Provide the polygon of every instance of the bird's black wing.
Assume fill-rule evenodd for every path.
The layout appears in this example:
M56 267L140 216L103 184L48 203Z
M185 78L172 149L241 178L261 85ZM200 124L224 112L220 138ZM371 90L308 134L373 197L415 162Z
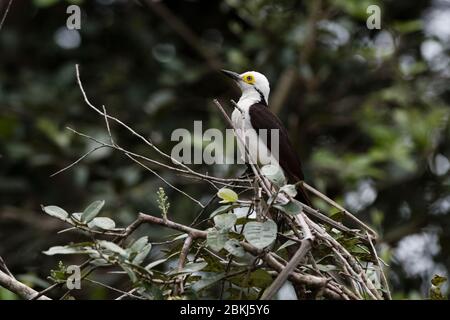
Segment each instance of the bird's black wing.
M300 161L291 143L286 129L278 117L271 112L267 106L258 103L251 106L249 110L250 119L252 126L257 132L261 129L265 129L270 130L275 129L279 129L279 161L280 165L287 175L287 178L293 183L303 179L303 174ZM272 144L270 131L267 132L267 146L270 151Z
M257 103L252 105L249 109L250 120L253 128L257 131L261 129L265 129L269 130L274 129L279 129L279 163L286 175L289 183L295 183L304 179L301 163L291 143L287 130L277 116L271 112L267 106L261 103ZM309 204L310 202L303 188L299 188L298 200L303 202ZM271 137L270 130L267 134L268 139L267 144L268 149L271 150Z

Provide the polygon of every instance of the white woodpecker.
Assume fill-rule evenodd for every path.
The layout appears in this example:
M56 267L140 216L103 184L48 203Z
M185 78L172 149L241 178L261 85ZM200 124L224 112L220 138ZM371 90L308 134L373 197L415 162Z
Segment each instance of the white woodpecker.
M252 161L262 165L271 164L279 165L282 169L289 183L294 184L304 179L301 164L298 156L290 141L288 133L286 129L278 117L269 110L268 103L270 88L269 82L263 74L253 71L248 71L241 74L223 69L222 73L234 80L241 90L242 94L232 115L232 121L237 131L236 134L241 136L247 148L250 155L250 159L246 159L246 163ZM303 188L298 188L298 193L296 199L306 204L310 204L309 198ZM242 143L238 141L239 147L244 155ZM260 133L263 132L264 136Z

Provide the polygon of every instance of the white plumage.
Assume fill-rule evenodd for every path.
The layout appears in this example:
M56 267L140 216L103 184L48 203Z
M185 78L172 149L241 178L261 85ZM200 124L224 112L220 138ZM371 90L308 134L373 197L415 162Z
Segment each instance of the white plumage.
M263 98L267 104L270 91L269 83L266 77L260 73L252 71L243 73L240 77L244 78L250 75L255 79L252 85L245 82L240 82L238 83L242 91L242 95L237 103L238 107L232 112L232 120L233 124L237 130L236 134L241 136L237 138L239 148L242 158L246 154L242 143L244 140L250 155L250 159L243 159L247 162L256 163L263 165L272 164L278 165L278 162L276 158L266 146L267 141L264 140L271 134L270 130L268 131L266 136L260 135L254 129L250 121L249 108L256 103L260 103Z

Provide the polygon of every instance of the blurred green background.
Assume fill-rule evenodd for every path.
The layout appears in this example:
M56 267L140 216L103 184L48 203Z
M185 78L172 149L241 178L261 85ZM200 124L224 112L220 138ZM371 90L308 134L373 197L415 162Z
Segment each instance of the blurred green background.
M109 113L121 119L169 153L175 143L170 141L170 133L178 127L193 130L193 120L204 120L204 128L225 128L224 120L212 104L213 97L226 103L239 95L217 70L221 67L239 72L254 70L264 73L271 82L270 105L287 126L305 168L306 181L338 201L377 229L382 238L379 244L381 255L390 266L387 271L395 298L428 298L429 280L436 273L446 276L450 267L450 125L450 0L389 1L343 0L298 1L290 0L163 1L159 2L112 0L79 1L35 0L14 1L0 33L0 253L13 273L39 290L44 285L50 269L57 267L58 257L44 256L41 252L51 246L77 240L78 234L55 234L65 226L41 212L40 205L55 204L72 212L81 210L93 200L106 199L105 213L124 225L130 223L139 211L157 214L156 191L164 183L119 153L103 148L71 169L51 178L51 174L69 164L94 145L66 130L66 125L106 141L107 137L103 119L85 105L76 82L74 64L79 63L84 86L92 102L98 106L105 105ZM208 184L192 181L156 167L151 167L170 182L206 203L215 192ZM192 201L165 186L171 205L171 219L189 224L199 210ZM138 140L114 125L114 136L119 143L129 149L152 157L156 155ZM244 166L196 166L200 171L221 176L238 176ZM80 30L66 29L67 6L78 3L82 13ZM372 3L381 7L381 30L368 30L366 8ZM107 298L107 293L102 289L84 291L84 298ZM141 231L158 240L165 232L154 228ZM14 297L0 288L0 300ZM8 1L1 0L0 9L3 14Z

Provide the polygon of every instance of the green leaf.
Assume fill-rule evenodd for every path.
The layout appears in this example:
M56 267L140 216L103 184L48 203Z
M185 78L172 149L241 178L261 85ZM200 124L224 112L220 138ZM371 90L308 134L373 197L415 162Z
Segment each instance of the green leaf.
M156 260L148 264L145 268L145 269L150 270L159 265L167 261L168 259L169 258L165 258L157 260Z
M236 215L232 213L227 213L229 214L223 214L217 215L214 217L214 221L216 228L223 230L228 230L232 228L235 224L237 220L237 216Z
M255 287L264 288L268 287L272 282L273 280L271 275L266 271L262 269L259 269L253 272L252 272L249 278L248 282L249 286Z
M106 202L103 199L102 201L98 200L91 203L84 211L81 216L81 221L87 223L94 219L98 214Z
M145 259L148 255L152 247L151 243L148 243L142 248L134 258L132 261L133 264L140 265Z
M221 203L232 203L237 201L238 199L238 195L233 190L226 188L221 188L217 193L218 197L222 199L223 200L219 202Z
M100 240L102 241L98 241L99 244L102 248L112 252L118 254L123 257L127 258L128 257L128 253L122 248L116 244L112 242L104 240Z
M148 242L148 238L147 236L143 236L132 243L129 247L129 251L132 252L139 252L146 246Z
M66 254L85 254L90 252L90 250L87 250L83 247L62 246L61 246L55 246L50 248L46 251L42 252L47 255Z
M51 216L58 218L62 220L66 220L68 218L69 214L63 209L57 206L49 205L51 206L47 206L43 207L44 212Z
M293 198L294 197L297 195L297 190L295 186L296 185L288 184L286 185L285 185L280 188L280 192L283 192Z
M230 278L230 281L237 286L241 288L250 288L254 287L261 288L266 288L272 283L273 279L271 275L266 271L262 269L259 269L253 272L252 272L247 276L246 274L242 275L235 276Z
M361 245L357 244L348 249L351 253L358 254L370 254L370 251L366 248Z
M211 274L207 274L203 276L200 280L194 283L191 288L193 291L198 292L216 283L222 279L225 275L225 273L220 273L218 274L215 273Z
M219 262L219 261L216 256L211 255L209 252L205 251L203 251L201 255L205 262L206 261L208 264L208 266L202 271L207 272L216 272L214 273L224 272L225 270L225 266Z
M245 255L245 251L242 247L237 239L230 239L225 243L224 248L231 254L237 257L244 257Z
M137 276L133 270L129 267L126 265L122 264L120 265L123 270L126 271L126 272L133 283L137 282L138 279Z
M137 292L141 295L149 300L163 300L164 298L162 288L160 288L156 285L145 283L140 283Z
M207 244L211 249L215 251L219 251L223 248L225 244L228 239L228 235L227 233L222 231L215 228L209 228L207 232Z
M277 234L277 227L276 223L272 220L268 220L264 222L248 222L244 227L243 233L245 238L249 243L258 248L262 249L268 246L274 242L276 238Z
M235 204L228 204L230 205L225 205L221 206L215 210L210 214L210 218L214 218L213 217L219 214L225 213L239 206Z
M340 222L342 222L345 216L345 212L343 211L338 211L336 212L331 214L330 217L332 219L335 221Z
M71 217L72 220L76 220L76 222L81 222L81 217L82 213L78 212L73 212L75 213L72 213L70 217Z
M104 230L110 230L115 228L115 221L107 217L96 217L88 223L88 227L90 228L97 227Z
M296 242L291 240L288 240L280 246L276 251L281 251L281 250L290 246L296 244Z
M303 211L303 207L300 202L294 199L293 198L290 202L284 205L277 204L273 207L289 215L296 215Z
M273 165L266 165L261 168L261 173L275 185L279 187L281 187L286 184L286 179L281 168L279 166Z
M208 264L207 262L200 262L196 263L190 263L186 264L186 266L180 270L178 270L176 269L171 272L170 273L170 274L174 274L191 273L200 271L205 268Z

